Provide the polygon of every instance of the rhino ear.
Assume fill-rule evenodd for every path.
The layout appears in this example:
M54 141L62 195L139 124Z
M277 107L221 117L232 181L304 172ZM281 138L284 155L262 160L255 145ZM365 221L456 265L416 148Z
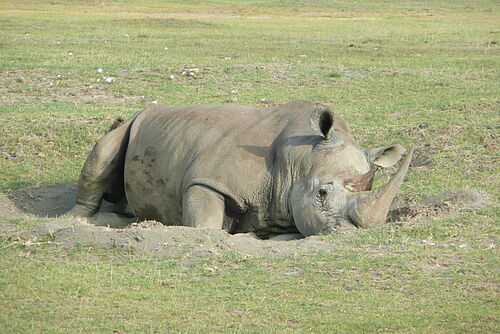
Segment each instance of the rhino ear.
M334 115L331 110L324 106L318 106L311 115L310 120L310 125L312 129L324 138L324 140L330 140L334 135Z
M405 149L402 145L398 144L394 144L389 146L376 148L371 149L367 151L367 153L370 162L378 166L385 168L390 167L396 164L400 160L402 155L405 151Z

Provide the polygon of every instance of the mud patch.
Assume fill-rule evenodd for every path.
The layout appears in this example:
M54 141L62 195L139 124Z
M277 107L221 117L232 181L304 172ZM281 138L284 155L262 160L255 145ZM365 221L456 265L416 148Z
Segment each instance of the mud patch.
M132 26L137 25L142 26L146 25L150 26L152 25L163 26L171 28L181 27L179 28L189 27L215 27L221 25L212 22L208 22L190 19L179 19L171 17L147 17L145 18L125 19L115 20L120 24L128 26Z
M415 148L414 156L410 165L410 167L414 168L417 167L425 167L429 166L432 162L432 156L434 152L433 146L432 148L430 144L425 144L425 145Z
M39 217L56 217L62 215L74 206L76 197L76 184L68 185L52 185L40 187L22 189L15 191L10 191L4 194L0 194L0 217L7 217L13 214L19 215L24 214L33 215ZM111 212L111 204L104 201L102 211L107 212Z
M0 103L10 105L27 105L36 104L42 102L65 102L73 104L98 103L134 103L142 101L144 97L140 96L123 94L106 81L104 77L95 73L85 73L57 72L39 68L37 69L13 69L0 73ZM123 81L128 78L122 78Z
M27 233L32 236L38 238L49 235L53 236L53 243L65 248L81 245L124 248L131 249L135 252L163 256L171 256L178 259L186 265L203 259L222 255L228 252L236 252L244 256L277 256L290 255L298 253L335 252L335 245L318 237L311 237L287 241L269 240L261 240L253 234L240 234L232 235L220 230L201 229L179 226L165 226L155 221L138 222L132 218L111 213L111 204L105 203L98 214L91 218L56 218L71 208L74 204L76 186L72 184L23 189L0 194L0 222L28 216L52 217ZM396 201L389 215L389 220L406 220L424 216L441 217L455 215L464 209L481 207L490 203L480 191L473 189L458 189L427 197L417 202L412 202L402 197ZM342 226L339 233L347 233L353 226ZM0 233L9 234L5 224L0 224Z
M491 204L485 194L475 189L455 189L426 197L417 202L413 202L403 196L397 197L392 206L388 217L388 221L405 220L423 217L430 217L441 218L458 216L464 210L478 208Z

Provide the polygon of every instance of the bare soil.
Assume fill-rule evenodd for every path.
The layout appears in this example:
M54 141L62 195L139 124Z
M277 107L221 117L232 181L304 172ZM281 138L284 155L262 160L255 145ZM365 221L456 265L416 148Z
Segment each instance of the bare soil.
M490 202L485 194L475 189L454 189L448 191L426 197L417 202L411 201L403 196L397 197L392 206L388 216L388 221L401 221L429 217L441 218L458 216L464 210L478 208L490 204Z
M93 73L93 77L85 79L80 79L81 75L73 73L57 73L43 69L10 69L4 72L0 72L0 103L8 105L19 104L29 105L30 103L41 102L68 102L73 104L98 103L108 103L112 102L121 103L132 103L140 101L145 98L143 96L129 95L121 93L115 91L112 84L107 83L103 74Z
M45 222L30 231L30 235L36 238L52 235L54 244L69 248L79 245L131 248L136 252L180 258L185 264L233 251L245 256L273 256L306 252L326 251L333 252L335 248L334 244L319 237L311 237L288 241L262 240L251 234L241 234L231 235L223 231L193 228L180 226L165 226L158 222L152 221L137 222L135 218L126 217L111 213L111 205L105 202L100 212L91 218L70 218L63 215L74 205L76 186L72 185L52 185L34 188L27 188L0 194L0 234L9 234L9 221L29 216L46 217ZM415 219L420 217L457 215L463 209L483 206L488 204L487 198L480 192L474 189L458 189L425 198L418 203L414 203L402 197L395 202L389 216L389 221ZM355 228L349 225L341 227L339 233L344 233Z

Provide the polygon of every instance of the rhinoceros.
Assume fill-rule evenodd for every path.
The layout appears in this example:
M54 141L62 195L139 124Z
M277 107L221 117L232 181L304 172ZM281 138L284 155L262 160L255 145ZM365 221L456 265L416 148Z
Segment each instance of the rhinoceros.
M307 236L332 232L344 222L362 228L368 228L385 222L390 206L402 183L412 158L412 148L388 183L376 190L371 190L376 170L393 166L400 161L405 149L398 144L364 150L352 137L348 124L338 115L322 104L299 99L280 106L262 108L230 105L174 106L154 106L140 112L105 135L96 144L86 160L78 182L76 204L69 214L76 216L92 216L98 211L103 199L123 208L125 204L137 219L157 220L166 225L180 225L204 228L224 229L231 233L253 232L262 234L297 233Z

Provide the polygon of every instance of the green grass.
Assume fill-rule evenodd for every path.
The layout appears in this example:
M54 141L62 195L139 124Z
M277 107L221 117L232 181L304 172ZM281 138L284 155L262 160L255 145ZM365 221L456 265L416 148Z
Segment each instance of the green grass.
M493 332L496 327L496 311L499 302L494 293L499 275L491 270L498 262L492 254L490 235L496 232L491 220L491 212L483 211L464 218L425 222L359 231L349 235L327 237L338 246L335 254L297 255L276 260L246 258L233 254L189 268L182 267L173 259L135 256L118 249L90 249L83 247L69 251L47 246L13 246L1 250L4 265L0 268L2 303L1 323L5 333L44 332L168 332L172 331L201 332L374 332L448 333L453 332Z
M339 246L337 254L305 254L279 259L248 259L234 254L186 269L171 258L149 258L118 249L79 248L72 251L40 244L31 245L4 236L0 244L0 333L50 332L247 332L446 333L493 332L498 330L498 217L499 81L500 7L496 1L235 1L223 0L201 1L45 1L0 1L0 192L40 184L60 184L75 182L88 150L118 116L127 117L154 102L173 105L219 103L262 105L262 98L275 105L295 99L312 99L329 105L349 122L358 141L367 147L399 142L406 146L429 144L430 166L412 169L402 190L414 199L454 188L473 187L488 193L493 205L484 209L467 211L457 218L441 218L391 224L375 229L325 237ZM6 221L21 233L41 220ZM199 68L196 79L181 75L184 68ZM103 77L114 77L113 83L106 83Z

